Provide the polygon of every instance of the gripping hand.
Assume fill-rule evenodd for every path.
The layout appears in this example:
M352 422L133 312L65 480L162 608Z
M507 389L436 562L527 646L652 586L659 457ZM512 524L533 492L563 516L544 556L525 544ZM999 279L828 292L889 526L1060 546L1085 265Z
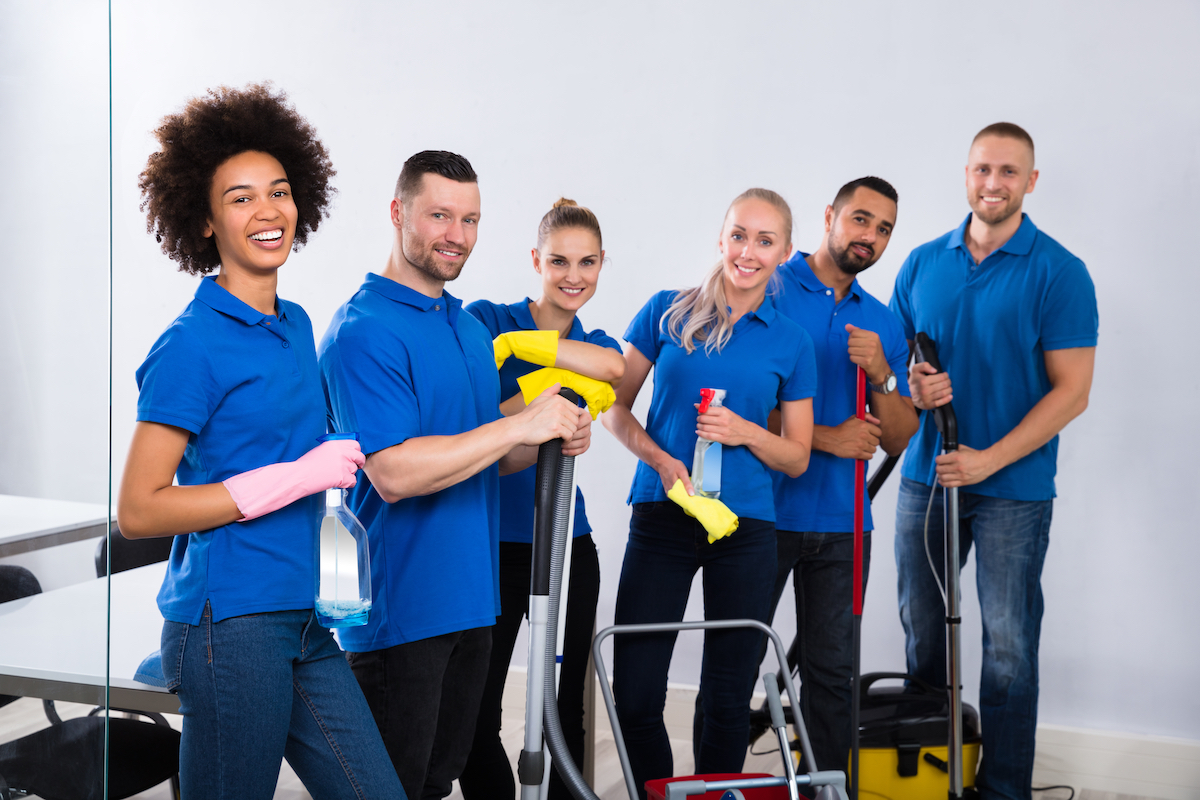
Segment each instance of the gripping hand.
M494 353L497 369L501 367L507 358L511 355L529 363L546 367L553 367L556 362L559 336L557 331L515 331L501 334L493 340Z
M549 386L555 383L574 390L585 400L593 420L601 413L609 409L615 401L615 392L609 383L590 378L567 370L551 367L538 370L518 378L518 382L527 405Z

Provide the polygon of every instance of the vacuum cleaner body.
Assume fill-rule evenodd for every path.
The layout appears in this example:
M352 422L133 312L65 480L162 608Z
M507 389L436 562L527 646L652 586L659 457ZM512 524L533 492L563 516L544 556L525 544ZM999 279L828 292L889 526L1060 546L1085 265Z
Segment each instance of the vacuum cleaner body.
M948 741L950 704L945 689L936 689L912 676L896 673L871 673L862 677L861 689L859 797L863 800L905 800L909 798L946 797L950 788L947 766L949 760ZM962 704L963 745L962 772L964 788L974 785L981 744L981 727L978 713L971 705ZM906 680L908 685L884 686L875 684L887 679Z

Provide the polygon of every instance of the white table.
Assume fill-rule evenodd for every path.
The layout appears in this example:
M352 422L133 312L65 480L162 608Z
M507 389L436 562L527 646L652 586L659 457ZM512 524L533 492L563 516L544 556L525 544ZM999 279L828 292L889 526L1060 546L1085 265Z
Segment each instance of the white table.
M0 558L58 545L100 537L106 534L109 512L105 505L5 495L0 495Z
M99 579L0 604L0 693L100 705L104 703L107 655L111 653L110 706L120 708L178 714L179 699L165 690L132 680L140 661L159 648L162 619L155 601L167 564L163 562L116 574L111 579L111 640L107 616L109 590L108 579Z

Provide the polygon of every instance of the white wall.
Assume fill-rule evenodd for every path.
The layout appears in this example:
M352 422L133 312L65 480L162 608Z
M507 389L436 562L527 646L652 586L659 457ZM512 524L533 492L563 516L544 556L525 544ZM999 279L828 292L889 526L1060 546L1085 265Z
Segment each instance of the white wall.
M1192 611L1200 602L1197 537L1187 501L1198 476L1191 451L1199 427L1187 404L1200 382L1189 319L1200 285L1191 262L1192 195L1200 173L1200 97L1195 42L1200 34L1200 10L1190 2L961 4L627 3L600 5L212 2L181 8L159 3L118 1L114 10L115 330L113 345L114 471L119 474L135 411L134 370L155 337L188 301L196 284L159 254L138 210L136 177L154 143L148 133L157 120L209 86L272 78L319 129L337 166L340 193L332 218L286 266L279 292L305 305L319 331L368 270L379 270L390 246L386 202L403 159L422 148L446 148L468 155L480 175L484 206L479 244L453 294L511 301L538 289L527 258L539 216L563 193L598 212L611 262L583 321L617 335L653 290L695 283L712 261L721 217L731 197L751 185L782 191L795 210L797 246L815 246L824 205L845 180L871 173L890 179L901 193L899 223L889 251L862 282L884 300L907 251L957 225L966 213L962 169L970 137L984 124L1009 119L1028 127L1037 141L1041 181L1025 207L1037 223L1085 260L1098 287L1102 330L1091 408L1068 428L1061 444L1059 494L1045 576L1041 719L1047 723L1200 739L1200 651ZM0 259L5 273L2 407L9 416L0 464L0 491L104 501L103 399L81 390L103 384L105 151L102 20L88 4L0 4L2 134L12 183L0 196ZM580 464L602 560L601 625L609 622L629 514L623 503L635 462L599 426L593 451ZM863 638L866 670L903 666L891 554L894 483L875 501L878 526ZM977 693L979 626L967 623L968 695ZM672 679L694 682L697 642L680 647Z

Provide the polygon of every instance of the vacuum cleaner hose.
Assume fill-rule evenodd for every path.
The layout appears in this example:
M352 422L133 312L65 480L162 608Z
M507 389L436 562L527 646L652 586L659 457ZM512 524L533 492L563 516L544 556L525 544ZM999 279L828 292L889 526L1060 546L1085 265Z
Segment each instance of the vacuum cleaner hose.
M562 440L555 439L540 446L538 460L538 484L535 496L539 504L539 511L548 510L552 525L548 607L543 696L543 734L555 768L573 796L579 800L600 800L584 779L567 748L558 711L555 679L556 643L566 544L571 506L574 502L574 457L562 455ZM550 509L544 505L548 500Z

